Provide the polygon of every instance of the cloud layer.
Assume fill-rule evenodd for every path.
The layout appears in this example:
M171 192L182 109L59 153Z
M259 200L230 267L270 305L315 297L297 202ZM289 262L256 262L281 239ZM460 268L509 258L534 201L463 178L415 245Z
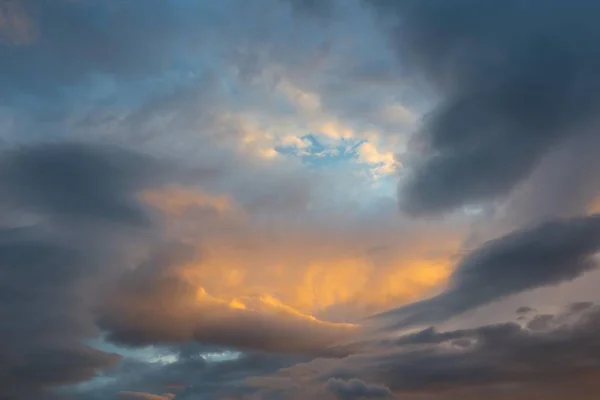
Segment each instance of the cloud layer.
M597 126L600 32L597 27L600 7L591 0L564 1L380 0L260 0L109 2L98 0L6 0L0 3L0 264L0 399L294 400L406 399L411 400L594 400L599 390L597 259L600 235Z

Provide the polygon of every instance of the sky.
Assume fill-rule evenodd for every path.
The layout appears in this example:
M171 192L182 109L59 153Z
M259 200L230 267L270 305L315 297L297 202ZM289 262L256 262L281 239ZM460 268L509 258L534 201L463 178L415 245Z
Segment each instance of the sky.
M600 24L600 2L587 0L0 0L0 400L481 400L594 400L600 391L600 307L598 258L600 251Z

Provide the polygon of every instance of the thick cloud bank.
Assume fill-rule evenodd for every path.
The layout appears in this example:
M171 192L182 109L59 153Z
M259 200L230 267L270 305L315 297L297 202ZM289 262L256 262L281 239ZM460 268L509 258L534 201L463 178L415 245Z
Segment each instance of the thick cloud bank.
M141 205L135 206L135 192L141 180L138 168L145 164L148 169L153 164L149 159L130 157L111 148L97 148L76 144L43 145L16 150L2 154L0 187L3 205L1 211L5 224L0 230L0 314L5 323L0 332L0 393L10 400L52 396L47 390L57 386L72 384L93 378L99 372L115 365L121 356L94 349L86 345L86 340L99 334L91 313L95 295L99 295L101 287L97 285L114 272L115 263L122 262L119 240L140 228L140 222L147 220Z
M530 174L545 155L568 140L588 134L600 108L600 28L596 22L600 17L600 4L591 0L578 0L567 3L561 0L539 2L522 0L490 1L456 0L368 0L393 21L392 42L403 64L413 68L425 77L441 95L441 102L424 120L422 131L415 139L424 151L422 160L417 161L411 177L400 191L402 207L411 214L437 213L455 209L460 206L504 197ZM591 129L597 133L597 124Z

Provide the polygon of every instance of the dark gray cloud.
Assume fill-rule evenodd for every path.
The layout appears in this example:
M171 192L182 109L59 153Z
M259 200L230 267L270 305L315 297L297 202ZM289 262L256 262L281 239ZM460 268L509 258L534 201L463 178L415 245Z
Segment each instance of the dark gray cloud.
M332 378L327 381L326 386L327 390L340 400L380 399L386 399L393 398L393 395L389 389L382 385L372 384L368 384L361 380L355 378L347 380Z
M565 382L570 378L600 371L600 349L598 339L600 316L598 307L581 312L569 312L553 317L564 322L553 326L545 325L544 329L528 329L514 323L490 325L472 329L444 332L437 332L431 328L402 338L395 343L405 349L413 348L403 353L382 357L379 361L375 375L390 385L391 390L421 390L425 391L472 385L485 385L507 383L519 384L536 382L549 383L553 379L559 379ZM457 346L459 338L470 344Z
M531 329L511 322L450 331L438 331L432 328L391 340L380 341L373 352L354 355L335 363L316 361L287 370L285 376L304 381L341 383L349 379L376 382L399 398L413 399L444 400L489 398L502 400L535 398L567 400L571 398L594 399L599 387L595 378L600 370L600 349L598 339L600 316L600 308L596 306L583 311L574 311L570 308L552 317L560 323L550 324L543 329Z
M139 154L107 146L95 146L73 143L54 143L14 150L5 155L0 161L0 191L2 202L14 209L16 207L26 211L53 214L61 217L90 218L139 224L147 223L146 216L135 198L138 190L150 186L150 181L159 179L161 174L157 163L150 159Z
M310 388L322 385L340 392L339 398L360 398L360 394L368 396L366 387L379 388L370 393L384 395L390 392L402 399L450 400L487 398L500 400L533 398L559 400L575 398L593 400L600 388L596 378L600 370L600 307L592 306L576 312L571 305L564 312L551 316L554 322L534 329L511 322L480 326L475 328L446 331L438 331L433 327L397 338L373 342L372 351L358 353L337 361L316 360L287 369L276 376L289 384L289 393L310 393ZM260 380L255 383L268 387L268 381ZM303 386L294 386L293 382L304 382ZM364 382L377 382L376 386ZM540 319L549 319L543 315Z
M516 293L548 285L552 285L571 280L596 267L593 256L600 248L600 214L591 216L550 221L526 230L516 231L486 243L460 260L449 280L447 289L438 296L387 312L381 315L391 318L395 327L404 327L416 324L439 322L466 311Z
M411 176L400 191L402 206L408 213L418 214L448 211L465 204L491 200L505 195L532 172L544 156L554 148L573 138L586 134L600 107L600 29L596 22L600 16L600 4L591 0L579 0L566 4L561 0L540 2L520 0L489 2L466 0L367 0L391 20L392 41L403 64L426 78L441 95L441 104L424 120L422 132L416 137L425 150L424 157L417 162Z
M549 328L554 321L554 315L548 314L541 315L537 315L527 323L527 328L533 331L538 330L545 330Z
M138 230L140 221L145 220L141 207L134 206L133 196L140 184L140 165L135 162L136 156L104 148L96 149L82 145L64 144L35 146L4 153L0 159L3 225L0 229L0 318L5 322L0 332L0 393L8 399L50 398L54 387L76 383L90 379L100 372L115 365L121 357L87 346L86 341L100 334L91 312L108 278L124 265L122 256L128 245L136 244L132 234ZM24 225L20 216L31 212L43 214L34 224Z
M520 315L527 314L528 314L534 311L532 308L525 306L521 306L523 307L519 307L516 311L516 313Z

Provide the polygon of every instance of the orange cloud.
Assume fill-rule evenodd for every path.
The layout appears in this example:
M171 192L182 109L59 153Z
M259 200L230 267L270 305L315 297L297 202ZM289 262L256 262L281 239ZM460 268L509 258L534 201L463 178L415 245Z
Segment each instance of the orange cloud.
M176 343L194 341L247 349L278 352L323 355L336 355L343 351L330 348L337 342L359 332L356 325L326 322L300 312L272 297L264 295L257 298L237 299L233 302L211 295L205 290L183 281L170 272L159 273L142 269L124 275L115 287L101 312L100 324L112 341L134 346L142 346L159 343Z
M343 322L351 322L371 313L382 311L430 294L444 284L451 271L452 259L462 244L462 231L452 226L438 226L435 231L426 226L402 227L400 221L386 222L385 218L375 219L373 224L345 224L342 217L330 216L315 218L308 213L305 219L291 219L284 221L267 221L251 215L227 196L212 196L198 190L171 187L157 192L145 193L144 198L149 204L163 211L174 227L173 232L183 235L188 243L198 247L202 256L196 261L177 267L178 276L196 288L206 301L216 301L232 309L243 310L264 308L268 305L312 318ZM182 217L186 211L197 208L214 210L220 216L216 220L197 215Z
M588 206L586 211L587 211L588 214L595 214L600 212L600 198L595 198Z
M318 255L302 254L302 249L270 255L260 254L270 250L260 247L248 252L239 252L232 243L231 247L221 246L216 249L206 251L202 260L197 264L185 266L181 271L186 280L207 288L226 302L239 308L247 307L243 298L260 297L274 299L302 313L344 320L349 320L407 302L423 296L444 284L451 271L449 257L430 260L417 260L405 259L399 255L387 261L387 265L376 267L367 256L347 257L340 248L339 253L320 260Z

